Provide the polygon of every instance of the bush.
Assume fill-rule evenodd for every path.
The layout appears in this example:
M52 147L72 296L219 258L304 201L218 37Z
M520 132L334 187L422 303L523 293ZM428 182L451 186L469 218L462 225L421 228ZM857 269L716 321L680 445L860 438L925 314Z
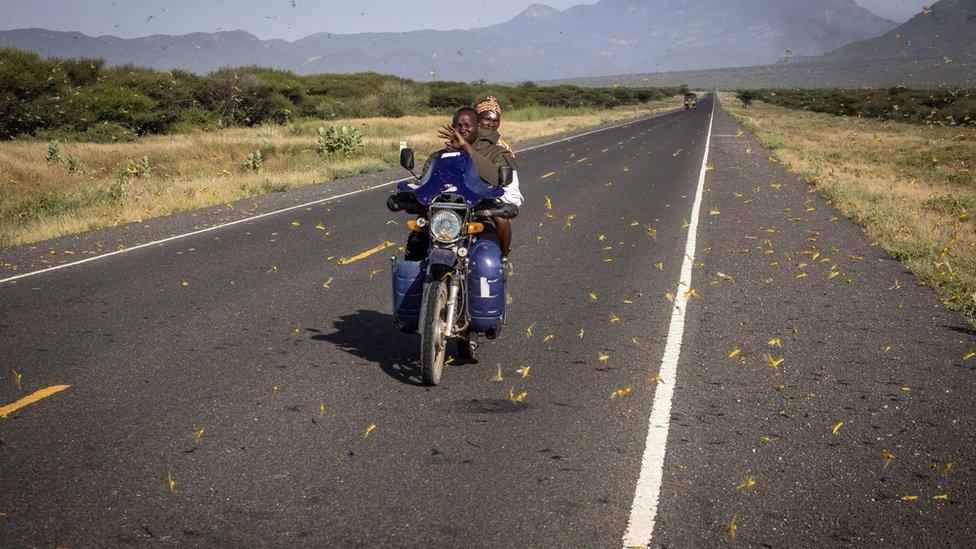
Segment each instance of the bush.
M37 54L0 48L0 140L23 136L37 136L51 139L108 142L134 139L137 135L183 132L220 127L289 123L294 117L317 116L327 118L388 116L397 117L434 111L446 114L462 106L471 105L489 95L495 95L507 110L533 106L599 108L641 103L675 94L679 88L583 88L569 85L543 86L528 82L515 87L474 82L417 82L378 73L298 75L291 72L257 67L226 68L201 76L178 70L166 72L128 65L105 68L103 61L88 59L41 59Z
M47 152L45 156L46 163L50 165L55 164L60 164L65 165L69 173L88 173L88 168L75 155L69 154L66 156L61 155L60 144L56 141L49 143Z
M67 168L69 173L75 173L84 174L89 172L88 168L79 158L72 154L70 154L64 158L64 163Z
M262 151L258 148L255 152L248 154L242 166L242 171L249 172L260 172L263 167L264 156Z
M346 126L339 127L331 126L327 129L319 127L316 143L317 152L322 155L341 154L345 156L349 156L361 149L363 136L357 129Z
M364 97L347 99L343 104L343 107L340 112L340 117L355 118L360 118L375 117L380 115L379 106L379 98L375 93Z
M152 166L148 156L143 156L137 161L129 161L120 169L117 175L117 180L123 181L131 177L136 177L147 178L151 176L152 170Z
M45 160L49 165L57 163L63 162L63 158L60 153L60 144L56 141L55 141L48 144L48 150L45 156Z
M181 112L176 120L170 128L173 133L186 133L198 130L210 130L220 127L220 121L216 113L205 109L199 106L191 106Z
M105 70L101 76L101 82L107 86L122 89L129 89L153 102L152 113L152 120L141 129L139 133L164 133L170 131L173 125L177 122L184 111L196 105L199 92L200 78L190 73L179 71L163 73L150 69L128 65L124 65Z
M77 135L77 140L82 141L98 143L127 142L131 142L136 140L138 136L135 132L115 122L101 121L88 127L85 131Z
M58 96L39 98L34 103L37 114L49 122L45 125L45 129L57 129L82 133L101 122L109 122L140 134L154 132L161 129L155 110L157 103L134 89L111 86L103 83L98 83L93 85L79 88L77 93L65 98Z
M742 103L745 108L751 105L753 101L760 98L760 95L756 92L749 90L741 90L737 92L736 96Z
M293 104L283 95L261 81L257 75L246 70L223 69L208 76L202 86L201 101L204 107L217 114L220 125L230 125L251 126L267 122L282 123L286 122L294 108Z
M286 117L297 116L306 116L313 115L315 110L315 103L308 98L307 84L304 78L290 71L254 67L249 69L275 95L287 101L288 106L283 107L288 111L284 113Z
M428 107L440 110L453 110L465 106L469 106L472 98L472 93L467 85L459 83L438 83L429 87L428 96Z
M108 122L101 122L80 131L67 127L62 127L51 129L40 129L36 131L34 137L43 140L53 140L63 142L87 142L100 143L131 142L136 140L138 136L135 132L116 123Z
M124 200L128 193L127 193L123 179L117 179L107 187L100 187L86 192L83 199L83 203L88 204L94 204L102 202L107 202L113 204L121 204Z
M772 90L764 92L762 99L769 103L790 108L847 116L855 116L914 123L953 126L958 125L973 125L976 118L976 93L971 90L913 90L899 87L882 90Z
M426 88L411 85L404 82L392 81L383 84L376 95L377 111L380 116L397 118L412 114L419 114L425 110L429 101L429 94Z
M340 117L345 106L341 99L326 97L321 100L317 105L315 109L315 115L322 118L329 119Z
M42 217L57 215L72 210L78 206L77 201L68 195L46 191L40 191L14 207L12 211L12 215L19 223L25 223L36 221Z

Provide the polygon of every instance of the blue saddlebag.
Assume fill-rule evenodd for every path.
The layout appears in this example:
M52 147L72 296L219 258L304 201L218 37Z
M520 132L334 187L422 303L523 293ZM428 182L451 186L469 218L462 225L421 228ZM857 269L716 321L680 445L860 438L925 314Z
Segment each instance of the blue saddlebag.
M470 267L468 275L468 312L472 330L481 333L486 332L502 323L505 313L505 277L502 266L500 249L494 241L485 239L476 242L470 249Z
M397 323L403 332L413 333L417 330L422 302L424 281L426 268L425 262L405 261L393 261L392 268L393 300L393 310Z

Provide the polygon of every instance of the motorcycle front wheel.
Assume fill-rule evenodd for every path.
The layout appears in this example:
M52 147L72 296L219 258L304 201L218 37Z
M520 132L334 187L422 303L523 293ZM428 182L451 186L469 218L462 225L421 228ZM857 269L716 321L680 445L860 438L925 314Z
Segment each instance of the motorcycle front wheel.
M421 328L421 366L423 382L428 385L436 385L440 382L444 366L447 344L447 284L442 280L436 280L427 284L424 291L422 314L423 324Z

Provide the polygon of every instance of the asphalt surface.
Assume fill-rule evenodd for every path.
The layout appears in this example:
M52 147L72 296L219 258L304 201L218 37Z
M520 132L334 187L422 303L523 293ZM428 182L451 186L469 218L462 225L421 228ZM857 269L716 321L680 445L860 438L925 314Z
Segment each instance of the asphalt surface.
M385 210L386 187L0 285L0 406L52 384L71 388L12 413L0 426L0 547L208 546L620 546L630 513L672 307L666 295L676 290L712 107L709 95L696 111L672 113L518 154L526 203L516 221L508 330L479 350L478 362L449 364L441 387L419 385L419 337L397 333L390 312L389 260L393 247L347 265L337 262L386 242L404 242L406 216ZM847 221L798 182L718 109L715 116L693 282L698 294L689 305L653 546L972 545L973 362L961 358L976 342L973 331ZM767 367L763 352L785 361ZM746 362L727 358L735 345ZM882 451L896 456L885 469ZM10 369L23 376L17 389Z

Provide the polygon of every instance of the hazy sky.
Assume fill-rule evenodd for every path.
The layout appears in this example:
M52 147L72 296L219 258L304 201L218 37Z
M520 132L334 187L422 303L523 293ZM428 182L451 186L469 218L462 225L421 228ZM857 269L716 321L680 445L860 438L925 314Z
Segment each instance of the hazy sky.
M530 4L532 0L494 0L490 3L452 2L440 0L96 0L0 0L0 29L38 27L59 30L72 30L91 35L108 34L126 37L135 37L153 34L178 34L243 29L264 39L281 38L292 40L320 31L340 33L469 28L493 24L507 20ZM856 0L862 5L885 17L903 22L919 11L923 2L916 0ZM595 4L595 0L549 0L543 2L560 9L583 3Z

